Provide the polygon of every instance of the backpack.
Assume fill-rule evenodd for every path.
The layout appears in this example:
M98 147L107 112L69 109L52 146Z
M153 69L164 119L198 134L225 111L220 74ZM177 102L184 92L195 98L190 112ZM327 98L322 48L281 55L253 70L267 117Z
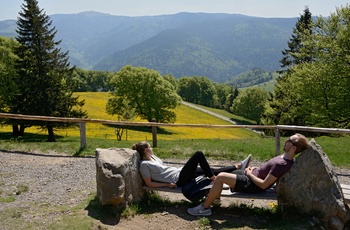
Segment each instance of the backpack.
M183 186L182 187L182 194L189 200L195 203L199 201L208 193L212 186L211 183L212 181L208 178L204 176L199 176L197 177L188 183Z

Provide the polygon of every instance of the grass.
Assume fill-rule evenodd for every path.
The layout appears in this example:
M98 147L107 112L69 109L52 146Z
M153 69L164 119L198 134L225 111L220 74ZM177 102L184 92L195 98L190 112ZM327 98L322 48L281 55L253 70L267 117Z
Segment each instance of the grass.
M140 209L137 204L132 204L128 206L122 211L121 216L121 217L126 218L134 217L136 215L140 212Z
M7 185L3 182L0 182L0 203L5 203L14 202L16 199L15 195L19 195L23 193L28 191L29 189L29 187L21 184L16 186L16 190L14 191L9 191L8 187L4 187ZM3 191L7 191L7 193L6 195L2 194L6 192ZM1 173L0 175L1 177Z
M25 185L19 185L15 188L17 188L16 195L19 195L23 193L28 191L29 189L29 187Z
M5 196L1 196L0 199L0 203L3 202L5 203L10 202L14 202L15 201L15 197L12 195L7 195Z
M264 161L275 155L275 139L271 138L253 137L255 138L237 139L195 139L169 140L164 140L158 141L158 147L153 149L155 154L163 158L169 158L186 159L196 151L202 150L209 159L228 160L240 160L245 158L248 154L252 154L255 160ZM113 147L120 148L129 148L138 141L128 140L130 141L120 141L107 139L87 138L87 146L84 150L80 151L80 143L78 137L61 137L57 138L57 142L46 142L46 136L42 135L30 135L26 136L19 141L10 138L11 133L0 133L0 150L5 151L16 151L31 152L47 154L64 153L77 156L94 156L96 148L109 148ZM332 137L315 137L316 143L320 144L323 149L331 161L333 165L350 168L350 136ZM285 138L281 138L281 147Z
M96 194L92 193L86 200L75 206L55 205L44 203L28 203L26 208L8 208L0 210L1 222L2 229L63 229L94 229L93 227L94 219L91 215L87 215L87 211L92 212L95 210L86 210L90 202L92 202L95 198ZM31 216L32 218L28 221L23 221L22 216Z
M206 226L210 226L210 219L206 217L201 217L203 218L200 218L198 222L199 222L200 225L206 227Z

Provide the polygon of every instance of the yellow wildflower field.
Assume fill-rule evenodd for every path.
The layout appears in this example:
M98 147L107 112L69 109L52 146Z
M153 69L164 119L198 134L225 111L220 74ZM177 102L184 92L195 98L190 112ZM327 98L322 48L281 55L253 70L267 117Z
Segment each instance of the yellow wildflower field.
M157 134L158 140L170 140L193 139L234 139L247 138L257 135L251 131L245 129L229 128L203 128L181 127L161 127ZM111 116L106 113L106 105L109 95L107 92L78 92L73 95L78 96L80 100L84 99L85 101L84 110L86 110L88 114L88 118L94 119L113 120L117 120L117 116ZM200 124L223 125L232 125L230 123L203 112L184 105L180 105L175 109L176 117L176 123L181 124ZM116 139L115 129L116 128L95 123L86 123L86 134L87 138ZM123 132L123 140L135 140L139 141L144 140L152 140L152 135L151 128L142 130L148 130L146 131L140 131L132 129ZM79 128L77 127L72 129L55 130L55 135L66 136L80 136ZM33 127L26 129L26 132L45 134L47 131ZM135 119L134 122L148 122L145 120ZM5 131L10 131L11 127L2 127L9 130L3 130Z

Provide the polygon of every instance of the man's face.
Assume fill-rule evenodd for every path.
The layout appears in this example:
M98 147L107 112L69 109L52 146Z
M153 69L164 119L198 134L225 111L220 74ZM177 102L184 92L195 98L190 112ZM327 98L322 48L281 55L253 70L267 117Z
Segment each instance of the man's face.
M294 135L292 136L285 140L285 141L283 149L285 152L289 152L292 148L296 148L295 144L297 137L298 136Z

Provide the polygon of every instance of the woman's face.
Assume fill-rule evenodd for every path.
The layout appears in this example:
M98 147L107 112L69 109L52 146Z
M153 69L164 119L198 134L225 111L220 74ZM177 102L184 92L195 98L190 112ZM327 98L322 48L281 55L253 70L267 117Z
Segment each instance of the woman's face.
M153 151L150 145L148 143L148 147L144 149L146 150L144 150L145 155L149 156L153 155Z

